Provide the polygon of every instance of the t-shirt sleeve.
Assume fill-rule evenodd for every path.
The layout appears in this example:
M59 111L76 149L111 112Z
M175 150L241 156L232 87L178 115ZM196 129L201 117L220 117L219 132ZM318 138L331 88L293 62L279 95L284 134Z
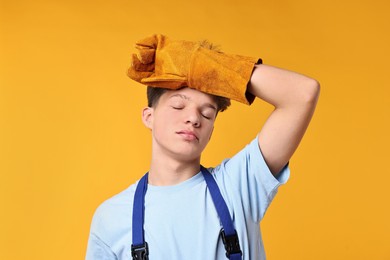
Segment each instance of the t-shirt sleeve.
M121 253L129 254L127 252L119 241L125 237L131 227L131 212L129 209L132 204L132 198L131 193L134 189L128 189L112 197L101 204L96 210L93 217L90 229L90 234L87 247L86 260L116 260L123 257Z
M253 221L260 222L277 192L279 186L287 182L290 174L288 165L286 165L276 177L272 174L267 165L260 150L258 143L258 139L256 138L235 156L230 159L224 160L219 166L215 168L213 172L218 184L222 187L221 191L226 200L234 207L240 207L244 210L245 214L249 214Z
M86 255L86 260L117 260L117 258L108 245L105 244L102 240L98 238L95 234L91 233L88 242L87 250Z

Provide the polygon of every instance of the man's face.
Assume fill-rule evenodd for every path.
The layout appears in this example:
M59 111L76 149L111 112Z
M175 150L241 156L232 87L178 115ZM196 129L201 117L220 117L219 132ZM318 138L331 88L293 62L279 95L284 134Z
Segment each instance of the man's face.
M217 105L211 96L202 92L188 88L172 91L168 91L161 96L157 105L153 108L147 108L144 110L143 119L146 126L152 130L154 155L158 155L162 153L176 159L184 161L191 161L200 159L201 152L203 151L210 139L212 133L217 112Z

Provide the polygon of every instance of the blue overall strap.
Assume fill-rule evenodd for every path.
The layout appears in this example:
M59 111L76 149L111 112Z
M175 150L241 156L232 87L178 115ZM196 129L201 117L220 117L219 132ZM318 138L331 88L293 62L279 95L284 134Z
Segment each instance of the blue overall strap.
M148 245L144 238L144 228L143 230L144 222L144 201L148 183L147 184L148 178L148 173L146 173L140 180L138 184L135 192L133 205L132 228L132 241L131 250L132 256L134 260L148 260Z
M234 228L227 206L213 177L205 167L201 166L201 170L205 180L223 227L220 232L226 251L226 256L231 260L241 260L242 258L237 232ZM133 205L132 228L132 240L131 251L133 260L148 260L148 256L149 252L148 245L144 238L144 201L148 183L148 174L145 174L139 181L135 192Z
M218 186L215 180L209 171L201 165L201 171L203 175L210 193L221 222L223 227L221 230L221 235L226 251L226 256L231 260L242 260L242 253L240 249L239 241L237 233L235 229L227 206L221 194Z

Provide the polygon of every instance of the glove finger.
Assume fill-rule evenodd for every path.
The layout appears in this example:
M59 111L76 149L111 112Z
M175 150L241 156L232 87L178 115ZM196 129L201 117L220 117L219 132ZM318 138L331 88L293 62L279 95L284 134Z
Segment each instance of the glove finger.
M183 77L176 75L168 74L170 75L161 75L155 76L157 75L151 75L150 77L144 78L141 81L143 84L151 86L164 88L173 89L177 89L188 85L185 77Z
M137 71L132 67L130 67L127 72L128 77L129 77L134 80L141 83L141 80L150 76L154 73L152 72L143 72Z
M136 47L142 47L156 49L160 36L161 35L153 35L140 40L136 42Z
M155 64L153 63L146 64L139 60L138 56L135 54L133 54L131 58L131 64L130 62L132 68L136 71L143 72L153 72L155 67Z
M155 53L155 49L151 49L146 47L139 46L135 47L139 50L137 56L140 62L144 64L154 63Z
M160 49L167 45L169 43L169 39L167 36L160 34L156 34L149 37L143 39L136 42L136 48L141 47L152 49Z

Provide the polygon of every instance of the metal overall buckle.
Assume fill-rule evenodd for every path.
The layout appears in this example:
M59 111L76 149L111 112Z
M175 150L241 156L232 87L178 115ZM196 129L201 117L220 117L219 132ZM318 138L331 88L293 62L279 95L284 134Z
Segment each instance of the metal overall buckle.
M134 260L146 260L150 259L148 257L149 252L148 247L147 241L143 244L135 246L133 244L131 247L131 251L133 259Z

